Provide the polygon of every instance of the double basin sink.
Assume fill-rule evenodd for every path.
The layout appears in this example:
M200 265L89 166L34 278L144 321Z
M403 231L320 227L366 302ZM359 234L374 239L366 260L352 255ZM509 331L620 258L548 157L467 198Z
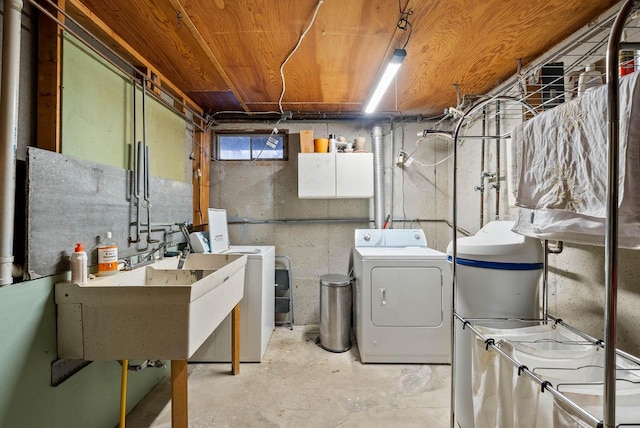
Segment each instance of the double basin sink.
M185 360L192 356L243 297L246 255L206 254L189 254L183 269L176 269L178 263L177 258L168 259L129 271L122 271L112 276L93 279L86 285L64 282L55 285L55 301L57 305L58 345L59 358L93 360L150 359Z

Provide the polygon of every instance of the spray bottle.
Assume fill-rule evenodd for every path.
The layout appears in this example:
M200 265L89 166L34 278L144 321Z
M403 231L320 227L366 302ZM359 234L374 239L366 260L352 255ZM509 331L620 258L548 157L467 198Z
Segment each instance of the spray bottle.
M87 255L83 248L82 243L77 243L74 252L71 256L71 282L78 284L83 285L87 284Z
M98 244L98 276L107 276L116 274L118 271L118 245L112 238L112 233L108 230Z

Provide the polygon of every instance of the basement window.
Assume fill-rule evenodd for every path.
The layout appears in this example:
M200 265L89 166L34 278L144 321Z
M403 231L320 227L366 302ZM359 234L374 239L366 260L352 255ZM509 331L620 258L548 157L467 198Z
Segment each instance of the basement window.
M281 130L277 133L273 133L269 130L264 131L231 131L217 132L215 140L215 154L216 160L227 161L279 160L286 160L287 134Z

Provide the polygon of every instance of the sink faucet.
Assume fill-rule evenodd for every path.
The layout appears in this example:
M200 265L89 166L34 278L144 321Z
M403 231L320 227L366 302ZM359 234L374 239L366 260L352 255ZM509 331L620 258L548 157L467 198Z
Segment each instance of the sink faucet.
M164 256L164 251L167 246L173 245L173 243L163 242L158 245L158 247L152 250L145 255L141 260L142 262L150 260L154 261L154 255L155 253L159 253L161 258L165 257Z
M189 248L187 247L180 252L180 253L177 270L178 269L183 269L184 265L185 262L187 257L190 252Z
M165 257L164 256L164 249L168 246L174 245L174 243L168 242L163 242L158 245L158 247L148 252L149 253L139 255L137 264L133 262L131 257L125 257L123 260L124 266L122 270L130 270L150 264L154 263L155 259L154 254L159 252L161 258Z
M125 257L123 260L124 265L122 269L124 271L129 271L139 267L145 266L153 263L154 259L153 258L149 259L141 259L139 262L135 263L132 261L131 257Z

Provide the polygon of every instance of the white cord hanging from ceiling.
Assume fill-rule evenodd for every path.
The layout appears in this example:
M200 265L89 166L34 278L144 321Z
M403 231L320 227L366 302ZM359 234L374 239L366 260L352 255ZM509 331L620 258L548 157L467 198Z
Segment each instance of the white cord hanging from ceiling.
M286 58L281 65L280 70L281 79L282 83L282 91L278 103L279 108L281 115L284 111L282 107L282 102L286 89L285 78L283 69L285 65L293 55L300 46L302 41L306 35L313 25L317 16L320 7L323 3L324 0L319 0L317 5L312 16L311 20L309 24L305 30L301 35L296 45Z

